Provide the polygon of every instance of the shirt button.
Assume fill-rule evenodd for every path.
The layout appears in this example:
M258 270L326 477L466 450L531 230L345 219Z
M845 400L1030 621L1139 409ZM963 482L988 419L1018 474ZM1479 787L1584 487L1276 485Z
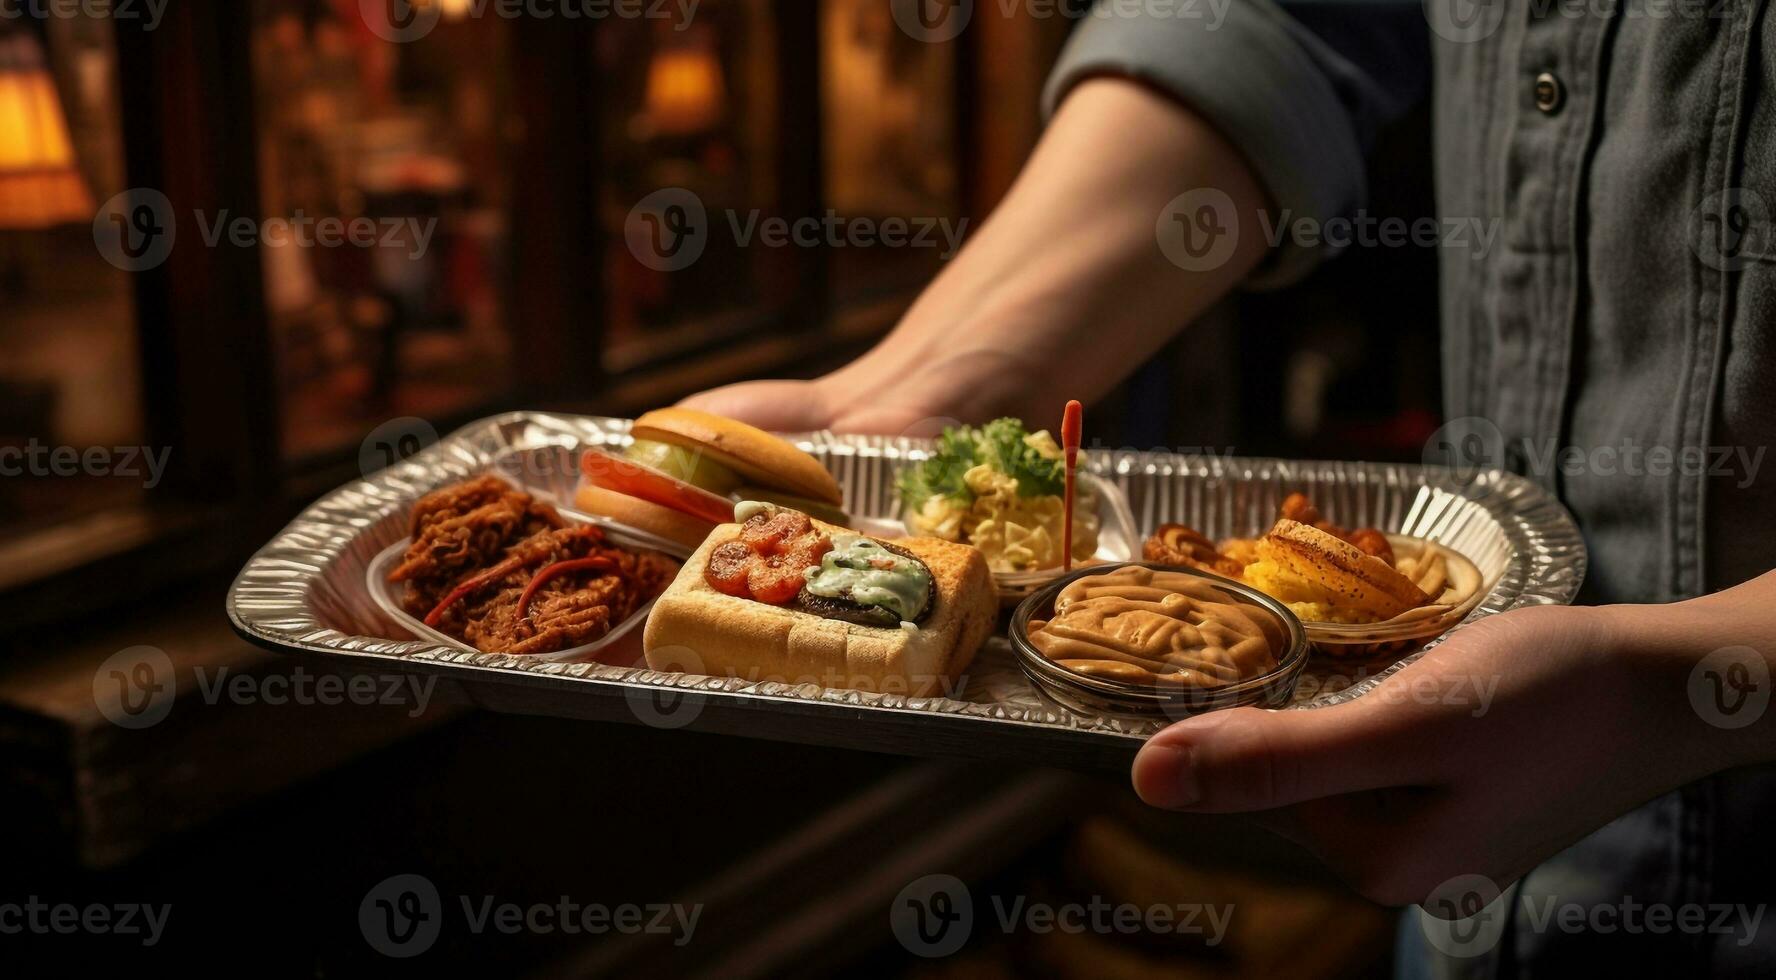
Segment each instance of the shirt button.
M1536 77L1534 85L1534 95L1536 107L1545 115L1553 115L1559 112L1564 102L1564 86L1556 75L1550 72L1543 72Z

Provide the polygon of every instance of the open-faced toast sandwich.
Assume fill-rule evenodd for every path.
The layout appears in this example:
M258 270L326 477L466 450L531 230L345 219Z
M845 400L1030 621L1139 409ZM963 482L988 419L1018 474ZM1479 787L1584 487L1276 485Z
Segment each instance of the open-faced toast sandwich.
M919 696L953 693L979 647L995 628L998 609L994 583L982 554L973 547L931 538L878 540L772 504L746 502L736 507L736 523L718 526L683 566L677 578L656 603L646 627L644 645L650 668Z

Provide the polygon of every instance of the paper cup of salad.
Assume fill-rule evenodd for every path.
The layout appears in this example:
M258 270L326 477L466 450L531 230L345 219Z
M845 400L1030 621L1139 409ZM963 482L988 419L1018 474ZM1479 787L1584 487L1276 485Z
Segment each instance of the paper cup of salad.
M908 535L936 537L972 545L984 554L1005 604L1013 604L1063 573L1064 457L1060 446L1047 430L1031 433L1019 419L1002 418L978 427L946 428L930 453L899 471L896 483L902 521ZM1130 561L1138 538L1126 498L1116 485L1088 472L1088 453L1080 453L1073 545L1073 564Z

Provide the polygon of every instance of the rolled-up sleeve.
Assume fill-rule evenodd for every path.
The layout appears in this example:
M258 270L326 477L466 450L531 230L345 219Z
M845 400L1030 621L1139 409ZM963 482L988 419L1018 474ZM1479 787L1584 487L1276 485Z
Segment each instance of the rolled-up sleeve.
M1182 0L1167 7L1157 3L1100 0L1073 33L1044 89L1043 112L1051 114L1072 87L1089 76L1116 75L1134 78L1169 94L1193 109L1242 152L1271 196L1277 221L1320 221L1351 215L1365 205L1367 148L1377 126L1407 110L1427 88L1429 51L1421 15L1415 25L1399 16L1407 4L1317 2L1300 21L1272 0ZM1246 283L1247 288L1275 287L1298 279L1329 254L1324 247L1305 247L1286 238ZM1325 24L1316 32L1302 22Z

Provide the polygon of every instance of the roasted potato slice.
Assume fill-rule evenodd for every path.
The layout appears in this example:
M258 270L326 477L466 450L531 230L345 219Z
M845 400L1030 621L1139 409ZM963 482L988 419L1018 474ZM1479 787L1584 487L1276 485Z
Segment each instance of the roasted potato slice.
M1259 562L1248 568L1248 579L1265 579L1260 586L1287 603L1320 603L1357 621L1382 621L1432 601L1432 597L1384 561L1327 532L1287 519L1280 520L1256 546Z

